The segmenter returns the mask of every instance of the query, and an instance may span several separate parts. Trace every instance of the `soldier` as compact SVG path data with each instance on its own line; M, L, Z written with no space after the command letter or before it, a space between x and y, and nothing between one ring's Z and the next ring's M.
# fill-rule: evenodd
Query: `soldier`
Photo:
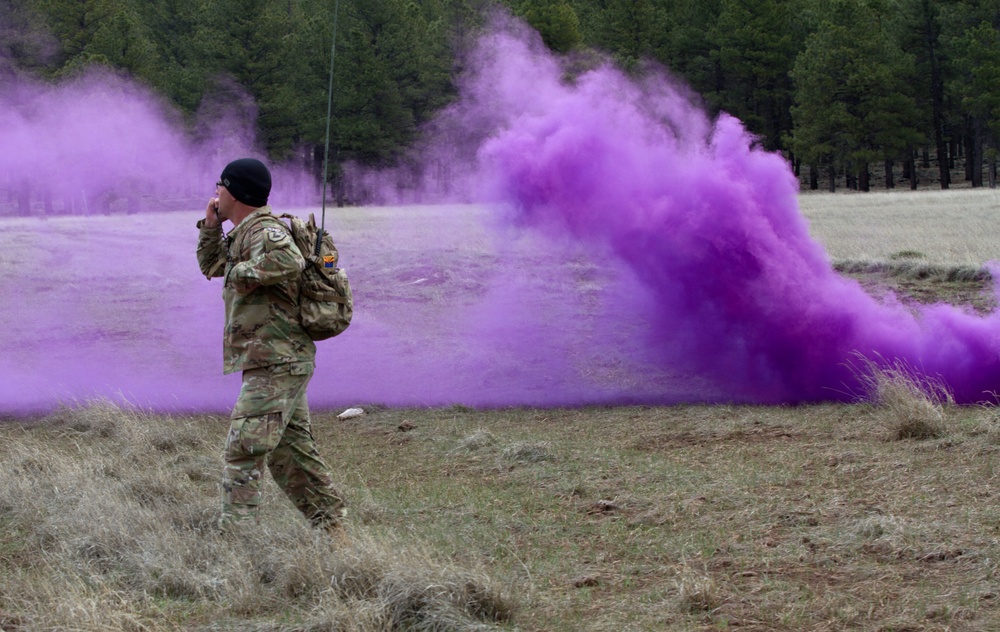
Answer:
M256 523L262 471L266 462L274 480L313 526L325 529L342 541L346 541L342 521L347 512L342 497L333 487L330 469L319 456L311 430L305 390L314 370L315 345L298 322L299 277L306 263L284 224L271 213L267 202L271 187L271 174L260 160L245 158L228 163L198 225L200 232L196 255L205 278L224 277L223 298L225 306L224 373L242 372L242 387L231 416L231 424L224 449L223 498L219 529L224 532L241 522ZM223 237L222 221L231 221L234 227Z

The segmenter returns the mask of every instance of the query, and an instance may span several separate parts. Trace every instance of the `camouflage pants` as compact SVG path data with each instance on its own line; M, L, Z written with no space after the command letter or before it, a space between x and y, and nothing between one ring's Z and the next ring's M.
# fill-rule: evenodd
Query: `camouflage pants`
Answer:
M275 481L297 508L317 527L338 523L346 512L343 499L333 486L330 469L319 456L311 430L306 392L313 370L312 362L299 362L258 368L244 371L241 391L231 416L231 425L224 448L223 505L220 525L224 530L229 524L248 520L255 521L261 496L260 481L265 462Z

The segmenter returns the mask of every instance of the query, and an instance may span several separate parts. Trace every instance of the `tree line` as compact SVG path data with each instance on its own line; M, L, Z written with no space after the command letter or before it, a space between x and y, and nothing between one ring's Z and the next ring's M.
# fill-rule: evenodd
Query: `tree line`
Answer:
M641 73L646 59L659 62L701 94L709 112L726 111L742 120L768 150L782 151L815 189L822 177L832 189L839 177L854 189L869 190L874 165L891 188L897 171L915 188L918 163L936 164L941 188L949 188L955 164L964 164L971 186L995 185L1000 133L1000 0L341 0L0 0L0 88L26 75L57 80L97 64L134 77L170 100L191 124L232 97L247 93L255 102L260 143L273 160L303 159L320 172L324 138L328 72L335 8L339 4L331 145L332 179L346 160L374 166L393 164L414 141L422 124L455 97L454 79L462 69L463 55L484 27L491 11L501 7L528 21L554 53L572 56L594 49L610 56L628 72Z

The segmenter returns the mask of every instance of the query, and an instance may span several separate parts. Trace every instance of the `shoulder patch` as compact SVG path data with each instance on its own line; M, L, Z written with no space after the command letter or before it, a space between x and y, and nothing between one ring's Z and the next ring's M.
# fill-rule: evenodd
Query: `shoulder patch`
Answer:
M275 226L270 226L265 229L265 233L269 241L277 243L282 241L288 238L288 233L280 228Z

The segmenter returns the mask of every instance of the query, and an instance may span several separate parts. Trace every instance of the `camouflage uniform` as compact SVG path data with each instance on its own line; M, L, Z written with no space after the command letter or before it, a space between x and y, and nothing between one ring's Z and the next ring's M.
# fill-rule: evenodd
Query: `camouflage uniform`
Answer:
M320 458L311 432L306 389L314 369L315 345L298 323L298 280L305 263L287 228L264 206L249 215L224 238L221 227L207 228L201 219L197 255L200 267L207 278L224 276L223 298L225 304L224 373L244 372L240 395L231 415L231 425L224 450L223 509L220 525L225 529L230 523L255 518L260 499L260 479L265 462L277 484L299 509L315 526L337 525L345 512L345 503L333 486L329 468Z

